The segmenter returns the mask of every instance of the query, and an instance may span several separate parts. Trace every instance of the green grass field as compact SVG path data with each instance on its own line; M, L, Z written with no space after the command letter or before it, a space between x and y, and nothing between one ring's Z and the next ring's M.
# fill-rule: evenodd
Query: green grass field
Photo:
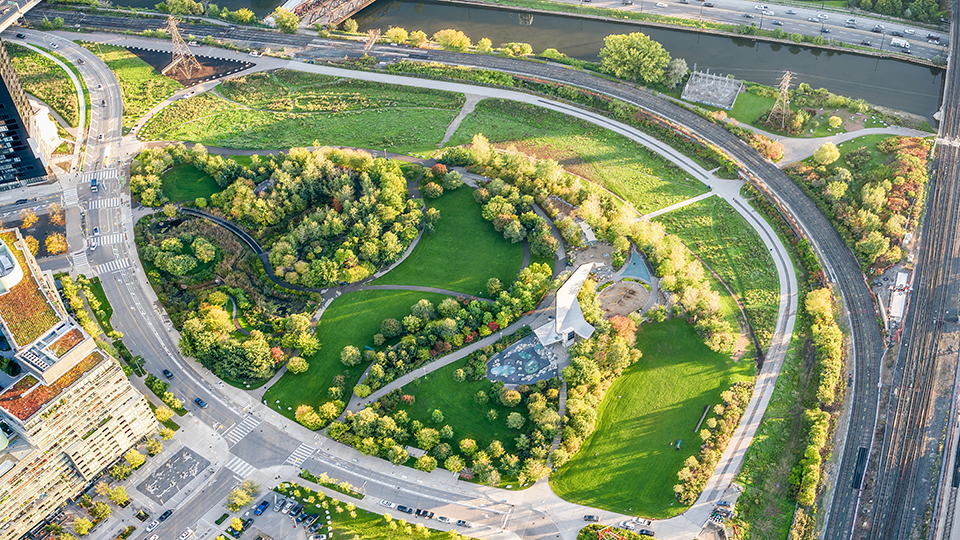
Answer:
M162 175L162 188L165 195L169 198L171 203L193 201L199 197L208 198L213 194L222 190L213 177L206 174L191 164L181 164L174 167Z
M217 147L252 149L282 149L298 146L311 146L316 140L322 145L339 145L391 150L401 153L434 149L442 139L447 126L458 113L464 99L462 94L433 91L344 79L309 83L309 73L292 77L300 86L284 86L285 77L258 73L225 83L217 88L227 99L208 93L175 102L152 118L138 134L142 140L184 140Z
M774 330L779 302L779 282L772 257L758 235L730 204L717 197L710 197L653 219L665 225L668 233L677 235L692 250L696 253L733 288L743 305L761 343L765 347L771 338Z
M660 519L675 516L686 510L674 497L673 486L678 483L677 474L686 458L699 452L700 441L695 429L705 407L719 403L721 393L736 382L749 379L755 375L755 365L749 361L734 362L727 357L709 350L688 323L681 319L672 319L663 323L644 323L637 332L637 345L645 355L612 384L598 410L597 429L568 464L550 477L553 492L566 500L606 510ZM681 451L674 450L672 445L678 439L684 440Z
M646 213L668 206L707 191L705 186L665 159L641 145L601 127L555 112L520 103L503 100L487 99L479 103L474 113L465 119L449 143L450 146L469 143L475 134L481 133L500 147L515 145L518 150L526 154L558 161L570 172L603 186L632 203L639 211Z
M13 65L25 91L47 104L72 127L77 127L79 122L79 107L76 89L66 72L51 60L37 52L14 43L7 43L6 48L9 54Z
M454 191L445 193L440 198L426 201L428 205L439 209L441 217L433 234L424 235L410 256L394 269L373 283L378 284L398 284L431 286L479 296L487 296L486 283L489 278L496 277L506 286L514 281L521 266L523 255L522 243L511 243L496 231L492 223L483 219L480 207L473 199L473 190L466 185Z
M468 438L475 440L480 448L486 448L493 440L499 440L508 454L516 452L515 439L522 431L507 428L506 419L511 412L518 412L527 417L527 410L524 405L512 408L501 405L495 398L482 405L478 404L473 400L476 393L482 390L491 396L493 383L486 379L476 382L468 380L457 382L453 379L453 372L465 366L467 362L465 358L418 379L403 387L404 394L415 395L416 401L410 405L401 404L400 409L406 410L411 420L420 420L425 426L439 429L448 424L454 429L454 438L449 442L455 449L460 440ZM431 416L434 409L438 409L444 414L444 421L439 424L432 423ZM497 421L489 422L485 416L490 409L496 410L498 414Z
M373 346L373 336L379 332L382 320L388 318L402 318L410 313L410 307L421 299L426 298L436 305L446 297L444 295L411 291L374 290L353 292L339 297L325 311L315 334L321 345L321 350L306 359L310 365L308 371L298 375L287 372L267 391L264 398L269 407L292 419L297 406L303 404L318 406L330 400L327 396L327 389L333 385L333 380L338 374L346 377L346 392L348 398L367 365L364 361L359 365L348 368L340 362L340 353L345 346L352 345L363 350L365 346Z
M94 313L104 333L108 333L114 330L111 323L113 309L108 299L107 299L99 278L92 279L90 288L94 295L101 304L100 310L105 315L101 318L97 312Z
M145 112L172 93L183 88L180 83L156 72L151 66L123 47L103 44L81 42L80 45L97 54L113 72L120 84L124 107L123 127L130 128Z

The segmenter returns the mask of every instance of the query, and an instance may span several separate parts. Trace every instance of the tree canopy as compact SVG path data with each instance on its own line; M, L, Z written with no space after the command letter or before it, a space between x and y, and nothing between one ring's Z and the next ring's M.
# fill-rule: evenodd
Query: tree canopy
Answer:
M628 34L616 34L607 36L604 40L605 46L599 51L602 59L601 69L620 78L647 83L657 83L662 81L664 77L664 71L670 61L670 54L657 42L640 32L635 32Z

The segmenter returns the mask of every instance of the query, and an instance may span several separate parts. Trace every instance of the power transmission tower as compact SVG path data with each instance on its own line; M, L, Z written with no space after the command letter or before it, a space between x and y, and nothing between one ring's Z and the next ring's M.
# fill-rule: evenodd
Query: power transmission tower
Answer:
M381 32L379 28L368 30L368 37L365 44L364 51L365 56L368 54L372 47L377 41L380 38Z
M776 126L779 121L779 127L781 131L785 130L785 125L791 114L790 107L789 91L791 83L792 73L786 70L781 78L779 86L779 94L775 103L769 114L768 120L768 124Z
M200 70L201 66L183 39L178 29L178 24L180 20L173 16L169 16L167 22L167 27L172 39L173 47L173 57L171 62L162 72L164 75L176 68L187 79L191 78L193 73Z

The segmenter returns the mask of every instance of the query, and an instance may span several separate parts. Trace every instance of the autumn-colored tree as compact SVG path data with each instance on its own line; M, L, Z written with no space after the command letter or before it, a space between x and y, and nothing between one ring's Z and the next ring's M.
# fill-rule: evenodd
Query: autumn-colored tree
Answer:
M154 412L156 417L159 422L165 422L171 419L174 413L174 411L168 407L164 406L156 408Z
M32 227L37 223L38 219L37 215L31 210L24 210L21 212L22 222L21 228L28 229Z
M633 343L635 339L635 334L637 327L634 321L627 317L618 315L611 318L610 321L611 325L618 336L628 343Z
M45 241L45 245L48 253L52 255L58 255L67 252L68 248L67 240L63 234L59 233L55 233L48 236Z
M53 204L49 207L50 211L50 215L49 219L51 223L61 226L65 224L65 218L63 210L58 204Z
M24 237L24 240L28 247L31 253L36 256L39 250L39 241L34 237L29 235Z

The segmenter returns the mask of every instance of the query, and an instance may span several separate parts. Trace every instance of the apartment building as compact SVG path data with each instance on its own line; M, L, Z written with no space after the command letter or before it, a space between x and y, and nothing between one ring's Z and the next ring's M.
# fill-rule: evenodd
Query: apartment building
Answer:
M18 539L66 501L75 496L101 471L121 456L140 439L155 432L158 426L145 398L129 382L116 359L99 349L92 338L67 315L50 274L41 271L17 229L0 231L0 330L10 347L3 355L16 361L23 370L15 378L5 377L0 401L0 540Z

